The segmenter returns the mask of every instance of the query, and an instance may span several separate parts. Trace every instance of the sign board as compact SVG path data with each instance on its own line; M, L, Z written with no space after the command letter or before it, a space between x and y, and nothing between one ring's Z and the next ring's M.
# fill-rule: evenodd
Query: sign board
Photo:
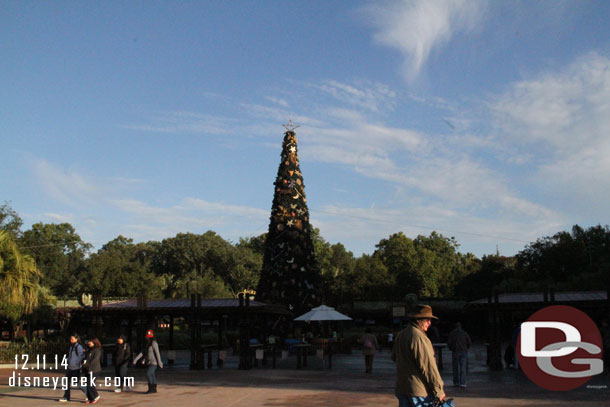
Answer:
M392 316L395 317L404 317L406 314L405 307L403 306L394 306L392 310Z

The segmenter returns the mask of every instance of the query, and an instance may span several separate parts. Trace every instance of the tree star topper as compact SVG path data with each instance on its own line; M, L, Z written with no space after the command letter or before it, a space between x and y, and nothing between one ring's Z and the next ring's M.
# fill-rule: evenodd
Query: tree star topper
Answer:
M290 119L288 124L284 124L282 125L287 131L294 132L294 130L301 126L293 124L292 119Z

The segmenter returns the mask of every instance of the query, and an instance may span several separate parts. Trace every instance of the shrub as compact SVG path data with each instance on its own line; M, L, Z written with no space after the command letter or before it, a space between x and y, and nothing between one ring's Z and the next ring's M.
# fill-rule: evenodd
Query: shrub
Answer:
M46 355L47 365L54 363L55 355L58 355L60 363L62 358L67 352L69 346L66 340L62 338L58 338L53 340L47 340L35 339L30 342L2 342L0 346L0 363L15 363L15 356L18 356L18 363L23 363L27 360L21 356L28 355L27 359L29 363L36 363L36 357Z

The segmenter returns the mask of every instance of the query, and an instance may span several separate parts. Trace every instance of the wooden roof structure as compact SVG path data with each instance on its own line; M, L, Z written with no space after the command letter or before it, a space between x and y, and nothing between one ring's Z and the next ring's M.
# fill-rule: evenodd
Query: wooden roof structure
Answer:
M483 308L487 307L491 304L500 308L507 309L514 309L535 307L541 305L549 305L553 304L558 305L587 306L608 306L608 291L593 291L571 292L550 292L520 293L506 293L470 302L467 306L478 308Z
M252 300L243 302L239 299L179 299L129 299L102 303L95 306L66 308L65 310L73 313L103 315L128 314L145 314L182 316L195 315L207 315L215 317L225 315L233 316L247 310L248 313L261 314L289 315L288 309L280 305L269 304Z

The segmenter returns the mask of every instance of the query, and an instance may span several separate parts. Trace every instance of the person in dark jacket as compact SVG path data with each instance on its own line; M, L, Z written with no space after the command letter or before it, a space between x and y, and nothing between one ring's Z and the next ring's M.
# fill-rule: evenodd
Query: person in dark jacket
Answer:
M115 368L115 377L120 377L120 387L117 387L114 391L118 393L123 391L123 383L125 382L125 378L127 374L127 368L132 356L131 348L123 334L117 340L117 344L113 356L113 360Z
M100 341L94 337L87 340L87 349L83 360L82 373L87 376L87 399L86 404L96 404L100 397L95 386L95 375L101 371L101 359L102 347Z
M449 335L448 340L448 347L452 352L453 382L454 387L466 388L466 379L468 355L468 351L472 344L471 339L467 332L463 330L460 322L457 322L454 328Z
M68 364L66 372L66 376L68 381L68 385L62 398L57 401L62 402L66 402L70 401L71 392L70 391L70 385L74 377L76 377L77 382L80 383L80 374L81 366L84 355L84 350L80 343L79 334L75 333L69 337L70 347L68 354ZM86 391L82 388L85 393L86 396Z
M163 364L160 353L157 341L154 338L154 334L152 330L148 330L146 336L147 343L144 351L141 351L135 358L133 364L137 363L138 360L144 356L146 365L148 366L147 375L148 387L147 394L152 393L156 393L157 391L156 371L157 367L163 368Z

